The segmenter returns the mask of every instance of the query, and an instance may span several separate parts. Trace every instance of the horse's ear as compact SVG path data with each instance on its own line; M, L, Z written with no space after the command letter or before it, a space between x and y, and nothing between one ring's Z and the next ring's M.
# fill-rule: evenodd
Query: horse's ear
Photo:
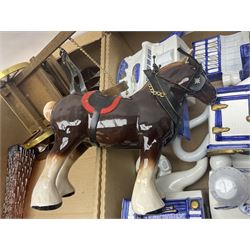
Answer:
M185 64L188 63L189 60L191 64L190 58L192 60L194 60L194 59L191 54L192 54L193 49L191 49L187 52L182 49L179 47L177 50L186 57L182 60L181 61L185 63Z
M185 64L187 64L189 60L189 58L187 57L185 57L181 60L179 61Z

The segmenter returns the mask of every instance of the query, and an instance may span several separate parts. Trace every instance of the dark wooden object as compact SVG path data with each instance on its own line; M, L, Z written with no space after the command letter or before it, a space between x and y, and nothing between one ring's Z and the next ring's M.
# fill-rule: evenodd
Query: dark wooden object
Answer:
M13 145L15 146L10 147L8 153L8 161L6 181L5 196L3 208L2 218L11 219L18 219L23 218L24 206L25 204L26 192L29 181L31 175L33 164L35 160L35 151L32 149L25 150L22 146L18 145Z

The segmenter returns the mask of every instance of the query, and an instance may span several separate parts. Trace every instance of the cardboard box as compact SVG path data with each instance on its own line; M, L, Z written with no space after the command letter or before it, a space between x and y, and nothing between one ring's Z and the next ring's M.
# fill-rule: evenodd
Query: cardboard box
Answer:
M45 161L40 161L36 163L32 176L32 180L28 191L25 212L25 218L120 218L123 198L131 199L134 182L136 177L135 164L138 157L138 150L109 149L92 147L76 161L71 170L69 178L76 189L76 194L68 198L64 198L62 207L53 211L38 211L34 210L29 207L31 194L36 181L43 168ZM105 69L101 72L100 89L107 89L115 84L116 74L120 61L125 57L133 54L140 49L142 41L158 42L168 36L170 32L117 32L107 33L99 32L100 39L96 39L97 33L91 35L89 32L87 41L93 41L89 37L94 39L93 44L89 42L86 46L86 50L91 53L95 59L99 59L101 66ZM1 133L12 134L7 142L3 142L5 151L8 145L16 143L20 143L27 137L28 131L18 121L8 108L4 108L6 114L10 121L3 123L1 118ZM183 142L184 149L191 151L195 149L203 139L207 132L207 124L203 125L192 130L192 142ZM171 147L168 146L163 149L162 153L167 156L173 166L173 171L185 170L190 168L195 164L183 162L174 155ZM230 34L233 32L193 32L182 37L190 48L192 41L199 40L211 36L219 34ZM70 49L72 59L80 68L85 67L88 63L81 53L73 48L72 45L68 45ZM188 190L194 190L201 189L206 195L208 188L208 174L207 174L193 185L188 188ZM204 105L198 102L190 111L190 118L195 117L203 111ZM6 159L6 152L3 152L1 147L1 172L3 173L7 162L2 159ZM3 175L1 174L1 186L3 189ZM8 127L8 123L16 124ZM57 59L59 55L53 54Z

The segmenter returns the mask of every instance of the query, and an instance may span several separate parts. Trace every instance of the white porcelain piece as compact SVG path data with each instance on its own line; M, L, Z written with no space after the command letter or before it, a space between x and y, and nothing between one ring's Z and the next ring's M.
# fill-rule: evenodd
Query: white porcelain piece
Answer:
M177 136L175 140L172 143L172 147L174 152L178 158L186 162L194 162L199 160L206 156L207 150L207 146L209 142L209 139L208 134L204 139L200 146L195 150L191 152L188 152L183 149L181 144L181 140L182 140L180 136ZM209 113L209 107L206 107L204 111L197 117L191 120L190 120L189 124L190 128L191 129L198 126L206 121L208 117Z
M249 151L250 139L249 105L250 91L250 77L235 86L231 86L217 89L217 101L216 105L221 106L221 108L209 110L209 143L207 148L210 153L214 155L217 151L222 152L222 150L229 153L234 150L242 151Z
M234 218L238 219L242 218L246 218L250 219L250 201L249 197L250 191L250 155L238 154L234 154L232 155L224 155L212 156L210 160L210 164L212 169L209 176L209 201L212 218L220 218L218 219L227 218L231 219ZM226 168L230 169L231 174L230 176L227 171L224 175L222 170ZM218 177L215 176L213 183L211 185L211 176L212 178L216 172ZM217 183L217 187L212 187Z
M183 191L186 187L191 185L199 180L205 173L207 169L208 161L207 157L205 157L197 162L195 166L188 170L182 171L174 172L168 175L160 176L160 177L156 179L156 184L157 188L162 196L167 198L169 193L174 193Z

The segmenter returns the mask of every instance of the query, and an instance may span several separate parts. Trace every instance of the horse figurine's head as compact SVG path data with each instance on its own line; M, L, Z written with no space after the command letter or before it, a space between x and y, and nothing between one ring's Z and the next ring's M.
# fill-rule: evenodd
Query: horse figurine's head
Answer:
M160 69L154 65L154 69L155 75L158 80L164 80L161 82L164 82L171 86L171 90L178 93L178 92L182 93L186 95L193 96L201 101L206 104L210 104L214 102L216 98L216 91L210 82L205 73L201 65L198 61L188 54L181 49L177 50L184 54L188 57L187 62L178 62L170 64Z

